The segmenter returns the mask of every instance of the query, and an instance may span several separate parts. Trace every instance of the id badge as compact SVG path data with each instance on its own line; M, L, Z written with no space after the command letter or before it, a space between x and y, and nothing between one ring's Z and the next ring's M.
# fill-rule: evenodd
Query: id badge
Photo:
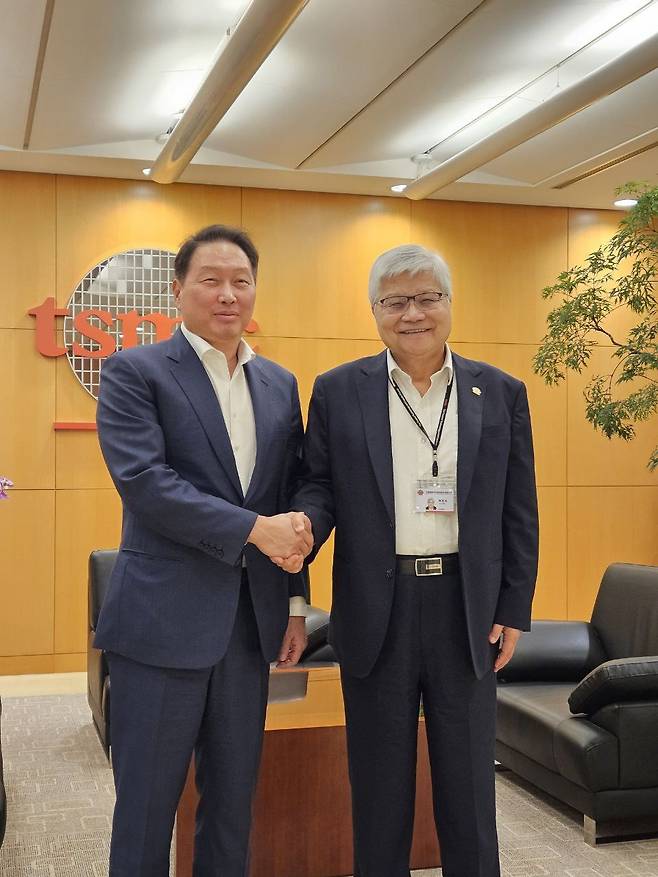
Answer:
M414 509L416 513L430 513L455 512L455 499L456 493L454 480L447 477L441 477L437 479L417 481L414 490Z

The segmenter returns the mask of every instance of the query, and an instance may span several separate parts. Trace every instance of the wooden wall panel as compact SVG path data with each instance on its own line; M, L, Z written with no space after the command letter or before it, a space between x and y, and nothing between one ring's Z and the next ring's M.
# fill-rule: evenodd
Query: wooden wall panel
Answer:
M57 219L58 241L57 278L58 303L64 305L85 273L102 259L120 251L144 247L166 248L175 251L185 238L205 225L218 222L235 225L240 225L240 189L188 185L160 186L147 181L141 182L59 176L57 180Z
M298 381L303 415L306 420L308 404L316 376L340 364L360 358L378 353L384 349L381 340L317 339L262 337L257 340L258 350L260 354L279 363L296 375Z
M93 549L118 547L120 535L121 503L115 490L61 490L57 491L56 508L56 538L57 550L55 566L55 634L54 651L58 653L76 653L86 650L87 626L87 567L89 554Z
M0 656L41 655L53 652L54 606L54 572L55 490L13 490L10 499L0 502L0 555L2 566L2 576L0 624Z
M523 343L538 343L545 333L545 316L549 307L540 296L542 288L553 281L566 266L567 252L567 209L438 201L412 202L411 240L438 251L446 260L452 272L454 296L452 341Z
M7 656L0 656L0 676L9 675L42 674L54 673L54 654L48 654L46 655L29 655Z
M583 209L569 208L568 240L568 266L573 267L583 263L588 255L602 245L608 242L617 230L620 221L624 215L624 211Z
M617 362L610 357L614 348L607 347L593 350L589 369L581 375L570 373L567 380L568 388L568 484L573 485L653 485L658 483L657 474L649 471L647 464L652 450L658 441L655 419L636 425L636 438L629 443L619 438L609 439L594 429L585 416L586 403L583 397L584 388L594 374L609 374ZM658 533L658 520L656 520L656 530ZM628 384L628 391L634 387Z
M82 653L63 655L50 654L42 655L23 655L6 657L0 656L0 676L7 676L31 674L42 674L80 672L86 670L87 652Z
M567 613L567 544L566 487L546 486L538 488L538 497L540 524L540 550L537 586L533 603L533 618L542 619L564 619Z
M53 429L55 410L55 386L54 363L40 356L35 349L33 332L22 329L0 329L0 411L2 415L2 427L0 431L0 474L10 478L18 488L53 488L55 484L55 440Z
M614 560L657 563L658 489L645 467L654 429L641 426L635 443L611 443L595 434L584 418L581 390L584 378L570 376L566 385L550 390L531 372L530 359L545 331L546 304L540 293L569 264L576 264L616 230L620 213L401 199L181 185L162 187L146 182L0 173L0 199L13 207L0 218L0 248L9 277L0 298L0 406L10 427L0 432L0 472L13 478L18 488L0 508L0 549L7 580L13 582L0 614L0 673L65 671L84 667L87 558L90 549L118 543L120 507L98 450L96 433L53 433L52 421L92 421L96 404L76 381L65 358L44 359L34 351L34 321L24 312L55 293L64 305L81 277L98 261L117 251L145 246L176 248L185 236L212 221L246 226L262 254L256 317L261 330L249 340L264 354L297 373L304 415L315 376L331 367L382 350L367 299L367 278L373 259L387 248L414 240L441 251L452 268L455 290L453 345L459 353L497 365L527 382L534 425L541 519L541 557L534 617L587 617L605 564ZM312 569L313 603L329 609L332 544L326 545Z
M253 236L261 254L255 317L265 335L290 336L317 338L376 338L377 334L368 301L367 288L368 275L374 258L386 249L409 241L409 202L398 199L298 192L245 189L243 193L243 224Z
M41 303L45 298L55 295L55 180L53 176L0 171L0 204L4 205L0 213L0 263L3 267L3 284L0 293L0 328L32 328L34 320L26 312Z
M53 663L52 673L70 673L86 671L87 667L87 661L86 642L85 644L85 651L71 654L56 654L52 655Z
M114 489L113 483L110 477L101 454L96 431L57 431L56 436L56 451L57 455L56 476L56 485L58 489Z
M568 487L568 579L569 583L568 602L568 617L572 619L589 619L601 578L608 565L613 562L625 562L658 565L658 487Z
M567 394L565 385L555 388L548 388L532 369L532 358L538 349L535 345L486 344L457 343L453 345L454 351L466 357L491 364L521 379L526 385L532 421L537 483L541 485L566 485L567 432L566 428Z
M588 255L610 239L617 232L620 220L626 215L623 211L601 210L569 209L569 266L573 267L584 263ZM636 321L627 309L621 309L606 320L603 326L617 339L625 337L629 329ZM622 264L617 274L623 273L630 268L631 263L629 259ZM606 342L605 337L601 335L601 341Z

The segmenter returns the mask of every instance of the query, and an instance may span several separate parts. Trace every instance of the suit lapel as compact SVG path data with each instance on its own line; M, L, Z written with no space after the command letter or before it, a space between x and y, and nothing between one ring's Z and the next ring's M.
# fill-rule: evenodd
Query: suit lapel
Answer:
M375 477L383 500L391 520L395 520L393 473L388 396L388 375L386 355L386 350L359 368L356 377L357 388L368 450Z
M264 483L263 475L266 468L272 432L272 404L269 395L269 382L258 359L254 359L244 365L245 372L251 397L254 415L256 434L256 459L246 498L248 500L257 485Z
M465 359L452 352L457 384L458 410L458 438L457 481L458 513L462 514L469 493L479 447L482 424L482 413L486 391L486 387L483 383L480 376L476 382L475 378L481 375L481 370L476 363ZM480 395L474 392L473 387L480 390Z
M218 400L211 382L198 356L181 332L177 330L171 341L167 355L171 362L172 375L181 387L200 421L215 454L242 503L243 495L232 447Z

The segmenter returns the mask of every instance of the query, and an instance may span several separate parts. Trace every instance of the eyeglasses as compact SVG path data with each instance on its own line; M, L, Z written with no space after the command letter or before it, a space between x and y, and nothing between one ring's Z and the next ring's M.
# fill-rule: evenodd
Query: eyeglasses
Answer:
M442 291L423 291L410 296L402 295L394 295L383 298L377 301L383 311L389 314L401 314L407 311L412 300L416 307L422 311L429 311L437 307L440 303L449 299L449 295Z

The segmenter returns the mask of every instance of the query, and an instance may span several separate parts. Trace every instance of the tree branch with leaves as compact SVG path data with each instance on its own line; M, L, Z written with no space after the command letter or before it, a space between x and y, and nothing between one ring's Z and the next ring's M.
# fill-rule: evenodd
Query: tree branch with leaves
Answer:
M556 385L565 378L567 369L580 373L589 362L592 350L603 345L612 346L610 374L594 375L584 390L587 421L609 438L616 436L629 441L635 436L634 423L648 420L658 411L658 311L656 299L656 285L658 278L658 188L644 183L629 183L617 190L617 194L631 194L638 202L621 221L618 230L610 240L588 256L583 265L573 267L559 275L555 284L544 289L541 294L545 299L560 298L560 303L547 315L547 332L533 361L533 369L550 385ZM636 320L625 337L615 337L606 322L609 317L622 309L629 311ZM648 465L651 470L658 468L658 445L652 452Z

